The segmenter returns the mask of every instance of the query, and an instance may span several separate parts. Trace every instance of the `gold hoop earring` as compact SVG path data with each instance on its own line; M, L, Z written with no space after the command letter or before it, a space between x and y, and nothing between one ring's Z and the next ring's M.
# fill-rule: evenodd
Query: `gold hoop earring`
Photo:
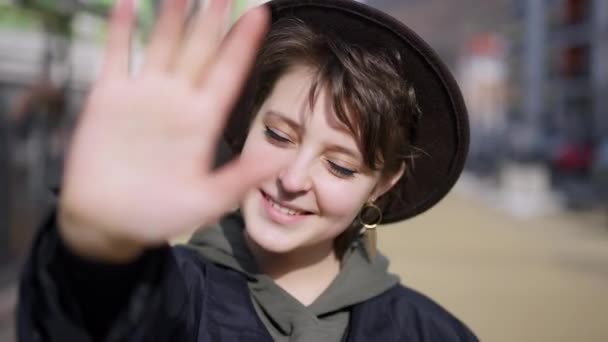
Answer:
M374 258L377 253L377 235L376 230L377 226L381 223L382 219L382 210L376 205L372 202L369 202L364 205L358 216L358 220L362 227L362 232L364 236L364 242L367 253L370 260Z

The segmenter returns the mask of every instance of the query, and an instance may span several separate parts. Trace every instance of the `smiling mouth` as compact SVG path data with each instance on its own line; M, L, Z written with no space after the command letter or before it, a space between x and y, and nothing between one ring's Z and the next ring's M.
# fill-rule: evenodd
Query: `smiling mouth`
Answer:
M287 207L281 204L276 201L270 196L263 191L261 191L261 193L265 200L276 210L286 215L291 216L311 215L312 213L308 211L304 211L289 207Z

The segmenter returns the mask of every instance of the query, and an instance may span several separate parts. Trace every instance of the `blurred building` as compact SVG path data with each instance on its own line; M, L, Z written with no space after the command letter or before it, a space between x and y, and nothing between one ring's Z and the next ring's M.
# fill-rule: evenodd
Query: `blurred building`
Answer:
M497 175L501 160L501 150L506 122L506 102L507 66L505 58L504 40L500 34L492 33L479 33L470 38L462 54L458 69L457 75L468 108L471 131L471 140L467 165L467 169L481 176Z
M564 190L568 197L586 196L590 198L593 186L590 174L594 161L594 153L608 128L608 108L606 97L608 86L608 2L603 0L529 0L514 2L513 20L507 31L510 43L509 56L510 69L509 108L510 158L526 162L542 162L547 164L553 186L559 190Z
M511 110L515 117L522 117L530 122L536 130L558 132L565 140L578 141L596 141L608 127L605 97L608 81L608 68L605 62L608 57L608 2L601 0L530 0L523 2L516 2L515 15L510 37L512 43L509 58L511 66Z

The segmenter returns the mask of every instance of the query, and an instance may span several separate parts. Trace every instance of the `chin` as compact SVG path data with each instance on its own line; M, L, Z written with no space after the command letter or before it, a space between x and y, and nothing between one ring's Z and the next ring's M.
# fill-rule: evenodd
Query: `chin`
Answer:
M286 254L291 252L299 246L292 241L285 241L285 239L282 239L263 232L259 232L254 229L247 229L247 233L250 239L258 246L265 251L270 253L277 254Z
M247 211L246 208L243 212L243 217L247 234L252 241L264 250L273 253L280 253L278 254L288 253L296 249L306 241L301 235L302 231L298 231L298 227L279 225L266 219L255 212Z
M282 223L276 222L269 218L262 204L262 200L258 190L247 195L245 199L241 204L241 210L245 224L246 231L250 239L263 249L268 252L280 254L288 253L298 248L306 243L307 239L305 235L307 231L301 228L308 226L312 217L308 217L291 223Z

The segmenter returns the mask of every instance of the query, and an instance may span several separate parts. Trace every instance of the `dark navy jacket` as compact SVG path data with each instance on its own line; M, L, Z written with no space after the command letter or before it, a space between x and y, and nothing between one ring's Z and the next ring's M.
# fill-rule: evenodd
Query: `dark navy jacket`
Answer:
M236 341L263 342L273 341L254 309L245 277L241 274L206 261L196 252L184 247L163 247L151 250L130 265L103 265L86 261L72 254L61 242L51 217L36 239L21 279L17 326L19 341L172 341L215 342ZM424 341L429 342L478 341L468 328L432 300L408 288L397 285L381 295L353 307L345 341L353 342L374 341Z

